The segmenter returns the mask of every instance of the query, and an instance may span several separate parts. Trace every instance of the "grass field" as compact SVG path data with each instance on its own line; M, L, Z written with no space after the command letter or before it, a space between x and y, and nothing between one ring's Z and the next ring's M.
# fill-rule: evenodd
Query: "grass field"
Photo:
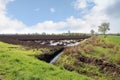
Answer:
M106 41L116 44L120 44L120 36L107 36L107 38L104 38L104 36L100 36L100 38L104 39Z
M50 64L48 64L39 60L32 56L29 56L35 54L40 54L42 53L41 50L36 51L36 50L31 49L27 49L21 46L13 45L1 42L0 43L0 80L92 80L92 79L83 75L80 75L75 72L70 72L65 70L64 68L56 67Z
M120 74L115 74L117 73L112 72L112 69L108 71L104 70L106 69L101 70L100 66L97 66L91 62L91 63L88 64L79 62L77 58L81 55L83 55L84 56L93 59L91 58L101 59L106 62L110 64L114 64L120 67L120 37L118 36L107 36L105 39L104 36L98 36L96 37L92 37L87 40L83 42L81 42L81 44L77 46L68 48L64 51L63 55L56 61L55 65L56 65L60 66L65 67L69 70L73 70L81 74L83 74L89 76L94 79L99 80L120 80L120 76L119 76Z

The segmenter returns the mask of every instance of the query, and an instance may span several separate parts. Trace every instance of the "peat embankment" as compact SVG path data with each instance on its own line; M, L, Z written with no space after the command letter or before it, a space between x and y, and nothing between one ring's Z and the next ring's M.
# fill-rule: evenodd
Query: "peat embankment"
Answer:
M92 57L87 57L81 54L79 55L75 55L76 57L76 59L73 65L65 63L63 66L66 70L71 71L75 71L80 74L86 75L95 79L95 80L99 80L98 78L102 76L103 75L105 77L109 76L108 77L112 79L100 79L101 80L120 80L120 67L118 65L108 62L103 59ZM95 66L98 67L98 71L94 72L91 71L93 71L95 70L90 71L92 70L89 70L89 67L88 69L87 67L88 70L84 69L81 68L85 67L86 63L88 66L94 66L94 67L96 70ZM80 66L78 67L75 66ZM98 72L99 70L99 74Z
M60 49L55 49L49 53L45 53L40 55L36 55L37 58L44 61L48 63L51 63L49 62L53 59L65 49L63 48L58 48Z
M109 73L113 72L114 74L114 72L118 74L120 74L120 67L115 64L113 64L103 60L104 59L99 59L92 57L86 57L82 55L79 55L77 59L80 63L81 62L94 65L100 67L100 69L104 72L109 72Z

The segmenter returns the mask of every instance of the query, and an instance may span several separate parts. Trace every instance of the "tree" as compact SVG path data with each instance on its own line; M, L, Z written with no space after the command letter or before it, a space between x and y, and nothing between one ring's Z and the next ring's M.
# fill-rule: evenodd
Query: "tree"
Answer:
M69 29L68 31L68 35L71 35L71 33Z
M45 31L44 33L43 31L42 35L46 35Z
M106 32L111 29L109 28L110 24L111 23L107 23L105 22L103 23L99 26L97 27L99 28L98 31L102 33L104 35L106 35Z
M93 29L90 31L92 36L94 35L95 31Z

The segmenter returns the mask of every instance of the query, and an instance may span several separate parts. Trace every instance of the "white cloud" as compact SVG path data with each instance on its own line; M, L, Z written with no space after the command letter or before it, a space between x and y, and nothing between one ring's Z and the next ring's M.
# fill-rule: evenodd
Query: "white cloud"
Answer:
M5 11L6 9L7 2L8 3L13 1L15 0L0 0L0 13Z
M46 22L39 23L33 26L32 25L32 30L34 30L34 32L42 33L43 32L53 33L56 32L54 33L59 32L59 30L65 27L66 27L66 23L64 22L60 22L56 23L52 21L44 21Z
M24 29L26 27L22 22L17 20L18 19L14 19L14 20L7 17L6 16L5 14L1 14L0 12L0 33L16 33L20 30Z
M55 12L55 9L54 8L50 8L50 12L53 13Z
M120 6L120 0L115 0L117 1L107 7L107 11L106 11L110 17L115 18L120 18L120 8L119 10Z
M96 5L100 7L98 8L106 8L110 5L112 4L117 0L103 0L105 1L101 0L93 0Z
M62 33L64 30L64 28L66 32L69 30L73 32L87 32L88 34L87 30L88 32L90 27L86 22L86 21L83 20L78 18L74 18L72 15L71 17L69 17L64 21L59 22L47 21L42 22L32 26L30 28L26 28L23 32L35 33L35 32L40 33L44 32L51 33ZM65 29L68 28L68 30Z
M97 5L92 8L91 11L89 12L90 13L84 16L84 18L89 25L90 26L92 27L93 26L95 28L95 27L98 27L102 22L108 22L109 20L108 16L105 13L104 9L100 9ZM96 29L97 29L97 28ZM96 30L97 31L97 30Z
M19 31L23 29L27 26L25 25L20 21L19 21L16 19L10 19L10 18L6 16L6 6L8 2L11 2L15 0L0 0L0 33L14 33L21 32Z
M81 9L83 10L83 13L85 11L87 6L88 6L87 2L90 1L94 2L95 6L90 10L89 9L89 13L85 14L83 17L84 22L90 26L92 26L88 29L93 28L96 32L98 28L97 26L98 26L103 22L110 22L111 26L110 24L111 32L117 32L115 31L120 32L120 28L119 27L120 23L119 21L120 17L119 19L114 17L114 18L112 17L111 19L111 16L119 16L120 12L119 14L120 11L118 10L119 8L118 9L119 4L120 1L118 0L103 0L105 1L99 0L76 0L75 6L77 10L78 8L78 10ZM106 8L108 10L110 11L108 11L110 15L109 16L106 12ZM80 4L83 4L84 2L84 6L82 7L80 7ZM77 7L76 5L77 3ZM116 5L117 3L118 5ZM114 10L111 10L112 9Z
M77 0L76 2L75 0L74 7L76 10L83 9L87 7L87 1L85 0Z
M90 11L89 9L89 13L85 14L82 19L80 18L76 18L73 16L68 17L65 21L63 21L55 22L51 20L49 21L44 21L32 26L28 26L23 23L23 22L16 19L11 19L10 17L6 16L6 7L7 3L14 1L12 0L0 0L0 33L33 33L37 32L40 33L44 32L51 33L59 33L64 31L64 30L65 28L66 32L69 30L73 31L76 32L88 32L86 33L90 32L91 29L95 29L93 30L97 31L97 26L98 26L103 22L107 21L111 23L111 32L120 32L120 28L118 27L119 25L119 19L113 18L115 19L111 19L110 17L111 16L106 13L106 8L107 10L109 6L110 8L110 5L116 2L116 0L103 0L105 1L99 0L76 0L75 6L74 6L77 10L81 9L86 10L86 6L87 8L88 6L87 2L89 1L93 1L95 4L95 5ZM53 14L55 11L55 9L54 8L50 8L50 10ZM36 7L35 11L39 11L38 7L37 9ZM67 28L68 30L66 30ZM62 29L63 31L61 31ZM117 13L117 10L116 11Z
M78 23L72 23L78 25L79 27L76 28L79 30L82 30L84 32L91 32L89 31L93 28L96 32L97 31L97 27L103 22L105 22L109 21L109 17L106 15L105 10L106 6L107 7L106 3L107 5L108 0L103 1L99 0L76 0L75 4L74 5L75 9L79 10L83 9L82 10L82 12L86 12L87 9L86 9L88 6L89 5L88 2L94 2L95 6L89 10L89 12L87 14L83 15L83 19L73 19L79 21ZM85 27L81 27L79 26L83 26ZM79 12L80 14L81 12L81 11ZM72 22L74 22L73 20Z
M111 22L110 23L110 30L111 28L110 32L115 32L116 33L120 32L120 26L119 28L120 24L120 21L119 23L120 19L120 15L119 17L120 11L119 6L120 6L119 2L120 4L120 1L118 0L103 0L105 1L99 0L94 0L94 1L97 5L97 9L99 10L100 9L101 10L99 14L101 15L105 15L107 17L103 17L109 19L107 21Z
M78 32L85 32L89 33L87 32L90 27L89 24L86 23L86 21L79 18L75 18L72 16L68 18L66 24L67 22L67 26L69 26L71 31L75 32L73 31Z

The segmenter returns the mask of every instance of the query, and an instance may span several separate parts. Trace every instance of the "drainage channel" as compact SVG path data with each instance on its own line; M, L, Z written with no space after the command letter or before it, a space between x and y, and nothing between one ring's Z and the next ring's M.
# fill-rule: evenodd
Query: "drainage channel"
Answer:
M63 53L64 48L66 48L72 46L76 46L82 42L76 42L75 44L71 44L70 46L70 44L64 47L57 50L54 51L56 52L51 53L47 53L35 56L37 57L37 58L51 64L53 64ZM83 43L86 39L82 41Z
M59 56L64 49L65 48L61 48L52 53L47 53L35 56L37 57L37 58L41 60L51 64L55 61L56 61L57 57L59 57Z
M59 52L61 53L57 53L59 54L55 56L49 63L52 64L61 56L63 52Z

